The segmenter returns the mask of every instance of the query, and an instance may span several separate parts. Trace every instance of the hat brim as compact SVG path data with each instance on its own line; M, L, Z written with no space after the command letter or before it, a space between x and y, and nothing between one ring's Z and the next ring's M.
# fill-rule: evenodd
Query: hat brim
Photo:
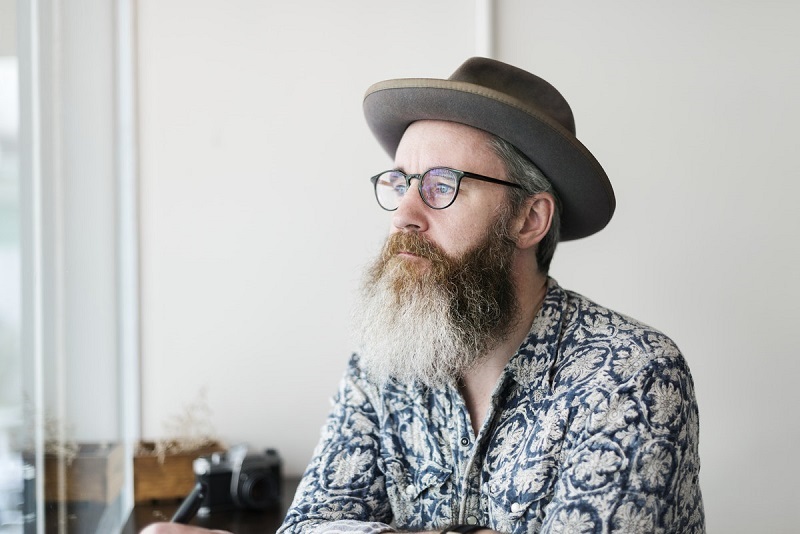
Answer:
M605 227L614 213L616 202L610 181L597 160L573 134L538 110L504 94L485 87L459 81L428 79L400 79L380 82L368 88L363 104L368 125L383 148L393 159L404 132L412 122L428 119L457 122L487 131L513 144L535 164L553 184L561 202L561 241L573 240L593 234Z

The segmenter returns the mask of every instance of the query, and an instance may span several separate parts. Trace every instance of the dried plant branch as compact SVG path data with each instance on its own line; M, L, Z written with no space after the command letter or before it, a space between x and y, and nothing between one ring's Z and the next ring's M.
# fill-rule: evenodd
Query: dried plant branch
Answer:
M79 453L80 447L76 440L70 437L73 432L72 425L60 422L57 417L49 413L44 413L44 454L55 456L64 460L67 466L71 465ZM23 411L26 428L25 435L26 449L35 450L33 439L35 435L35 421L33 403L28 394L23 393Z
M136 455L154 455L158 457L159 462L163 463L168 455L195 451L219 443L216 433L211 422L211 410L207 400L207 390L204 386L199 391L195 400L185 405L179 414L169 416L164 423L165 433L170 437L156 440L152 448L143 444L139 445Z

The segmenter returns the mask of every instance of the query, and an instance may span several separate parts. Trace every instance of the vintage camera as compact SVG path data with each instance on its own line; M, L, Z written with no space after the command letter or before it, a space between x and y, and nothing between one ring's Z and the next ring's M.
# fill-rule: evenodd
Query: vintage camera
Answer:
M217 453L195 459L193 465L196 481L205 485L207 489L197 515L207 515L216 510L242 509L264 510L280 506L282 484L281 477L281 461L275 449L267 449L264 454L248 454L246 446L238 445L230 448L226 453Z

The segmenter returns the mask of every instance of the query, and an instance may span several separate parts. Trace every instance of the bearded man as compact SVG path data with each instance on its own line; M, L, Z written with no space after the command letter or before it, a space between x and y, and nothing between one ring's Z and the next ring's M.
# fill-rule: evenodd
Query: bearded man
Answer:
M447 80L409 79L384 81L368 89L363 106L370 128L394 161L394 167L371 178L379 205L392 213L390 234L381 255L366 274L355 319L358 353L352 358L321 439L280 532L575 532L704 532L704 515L698 481L698 413L689 369L675 344L662 333L561 288L547 273L557 241L586 237L605 227L616 207L612 188L600 164L576 138L571 110L556 88L532 74L497 61L473 57Z
M384 81L368 89L363 106L371 129L395 163L392 169L372 177L378 204L392 212L391 231L381 255L366 274L354 323L359 352L352 358L321 439L280 532L429 532L704 532L704 516L698 481L698 414L690 373L676 345L661 333L561 288L547 273L557 241L589 236L606 226L616 206L612 188L600 164L575 137L571 108L554 87L532 74L496 61L473 57L447 80L409 79Z
M547 273L557 242L589 236L606 226L616 206L612 188L600 164L576 138L571 109L558 91L539 77L493 59L469 59L448 80L408 79L380 82L368 90L363 104L370 128L394 161L393 168L371 177L379 205L392 213L390 234L382 253L366 273L354 323L359 350L351 359L321 438L280 533L489 532L513 533L704 532L704 515L698 480L698 413L689 369L675 344L666 335L560 287Z

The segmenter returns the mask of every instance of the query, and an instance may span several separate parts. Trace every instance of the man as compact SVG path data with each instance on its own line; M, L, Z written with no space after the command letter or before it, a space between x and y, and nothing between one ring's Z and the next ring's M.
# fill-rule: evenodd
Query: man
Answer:
M394 160L394 168L371 178L379 205L392 213L391 230L382 254L366 274L355 319L359 348L350 362L321 439L280 532L490 532L513 533L550 532L704 532L704 516L698 481L698 416L691 375L675 343L661 333L561 288L547 273L557 241L587 237L606 226L616 207L612 188L600 164L575 137L571 109L555 88L537 76L497 61L473 57L446 80L389 80L369 88L363 105L370 128Z
M280 532L390 532L397 531L514 532L703 532L704 518L698 479L698 418L691 377L679 350L665 335L563 289L546 275L557 241L590 236L608 224L615 206L612 188L601 166L575 137L571 109L556 89L536 76L497 61L473 57L446 80L389 80L369 88L363 104L369 125L384 149L394 158L394 168L372 178L378 203L392 213L391 232L382 254L367 274L355 320L360 351L351 361L323 435Z

